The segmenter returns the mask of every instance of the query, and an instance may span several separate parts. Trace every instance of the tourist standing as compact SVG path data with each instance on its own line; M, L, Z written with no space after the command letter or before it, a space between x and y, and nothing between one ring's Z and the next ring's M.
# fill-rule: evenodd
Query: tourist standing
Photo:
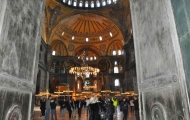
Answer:
M135 112L134 111L134 100L132 98L130 101L131 113Z
M66 100L65 99L61 99L59 103L60 107L60 108L62 119L64 119L64 115L66 106Z
M50 103L51 109L51 116L52 120L57 120L56 109L56 103L54 99L51 99Z
M123 120L127 120L128 112L128 101L124 98L122 103L121 104L122 109L124 116L123 115Z
M115 96L115 98L112 97L112 100L114 108L115 113L117 116L117 109L118 101Z
M44 118L45 114L46 105L46 101L45 98L42 98L40 101L40 107L41 113L41 117Z
M69 119L71 119L72 112L74 108L72 104L72 100L69 100L68 104L67 102L67 109L69 113Z
M89 98L87 98L86 101L86 117L88 115L89 109L88 107L90 102Z
M81 100L79 100L77 106L78 110L78 114L79 120L81 117L81 112L83 105L83 104Z

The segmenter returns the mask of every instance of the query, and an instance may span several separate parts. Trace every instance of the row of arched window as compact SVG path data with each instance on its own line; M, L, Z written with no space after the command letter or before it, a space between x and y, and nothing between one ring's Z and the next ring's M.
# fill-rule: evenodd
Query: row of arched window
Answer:
M120 50L113 50L112 53L113 56L120 55L122 55L122 51ZM93 61L91 60L96 60L96 56L92 57L88 58L87 56L86 60L89 61L87 60ZM61 51L58 51L57 55L60 56L61 56ZM56 51L52 51L52 55L56 55ZM80 57L77 58L80 59Z
M76 7L87 8L97 8L102 7L113 4L115 4L120 0L90 0L92 1L86 0L63 0L63 3L68 4L70 6Z

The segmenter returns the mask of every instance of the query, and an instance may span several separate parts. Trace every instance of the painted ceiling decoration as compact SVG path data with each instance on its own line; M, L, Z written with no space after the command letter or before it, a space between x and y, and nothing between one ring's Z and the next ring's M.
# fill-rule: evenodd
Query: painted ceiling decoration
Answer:
M47 0L46 2L45 23L43 29L43 34L42 36L45 42L51 46L52 50L54 50L56 55L65 56L80 56L81 51L88 47L89 54L93 54L99 58L102 56L112 55L112 50L122 50L122 46L126 43L125 38L126 35L129 36L128 34L124 34L123 29L127 30L131 28L129 23L125 23L128 18L128 9L129 11L128 1L120 0L105 0L106 6L102 6L104 1L104 0L99 0L100 4L104 9L90 9L86 7L79 9L75 6L71 6L77 2L77 6L82 1L84 6L86 1L89 3L94 2L95 4L99 1L97 0L72 0L69 6L68 4L69 0L65 0L65 4L63 4L64 0ZM71 9L71 7L76 8L78 9ZM123 6L123 2L126 6Z
M94 42L98 43L107 41L105 40L110 40L116 37L121 37L119 38L123 40L122 35L118 27L112 22L106 18L96 14L86 13L83 14L80 14L74 15L65 19L61 22L54 28L55 34L57 36L66 41L68 41L80 44L82 43L89 44L85 42L87 37L91 43ZM110 32L113 35L111 36L110 37ZM101 39L100 40L100 35L103 38Z
M47 8L50 14L49 27L53 27L52 26L55 22L56 21L58 16L63 15L60 11L61 7L60 6L56 6L56 7L52 9L48 6L48 8Z

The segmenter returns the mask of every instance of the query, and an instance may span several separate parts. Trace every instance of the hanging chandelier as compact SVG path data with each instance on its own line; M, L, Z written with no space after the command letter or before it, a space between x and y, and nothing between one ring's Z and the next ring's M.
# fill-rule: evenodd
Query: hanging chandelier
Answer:
M92 67L87 64L86 61L86 52L84 49L82 56L82 61L83 61L81 65L78 67L71 67L69 71L70 74L74 74L76 78L77 77L81 77L83 80L84 82L87 77L88 79L90 75L96 76L99 72L100 71L99 68Z

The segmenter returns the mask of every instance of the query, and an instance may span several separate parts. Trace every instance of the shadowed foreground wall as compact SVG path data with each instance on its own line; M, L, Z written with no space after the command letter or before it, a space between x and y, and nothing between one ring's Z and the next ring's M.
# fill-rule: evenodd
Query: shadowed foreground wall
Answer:
M179 30L176 26L175 19L172 6L172 1L168 0L130 0L131 11L133 28L134 34L134 41L136 54L135 56L136 60L137 76L139 91L139 95L141 102L140 107L141 119L146 120L172 120L176 119L181 120L189 120L188 97L187 92L186 81L181 50L179 42L179 38L177 32Z
M0 107L1 105L0 114L0 120L20 119L24 120L28 120L32 119L33 115L33 103L37 70L39 51L41 36L41 22L43 17L44 9L44 1L42 0L1 0L0 9L0 60L1 64L0 65Z

